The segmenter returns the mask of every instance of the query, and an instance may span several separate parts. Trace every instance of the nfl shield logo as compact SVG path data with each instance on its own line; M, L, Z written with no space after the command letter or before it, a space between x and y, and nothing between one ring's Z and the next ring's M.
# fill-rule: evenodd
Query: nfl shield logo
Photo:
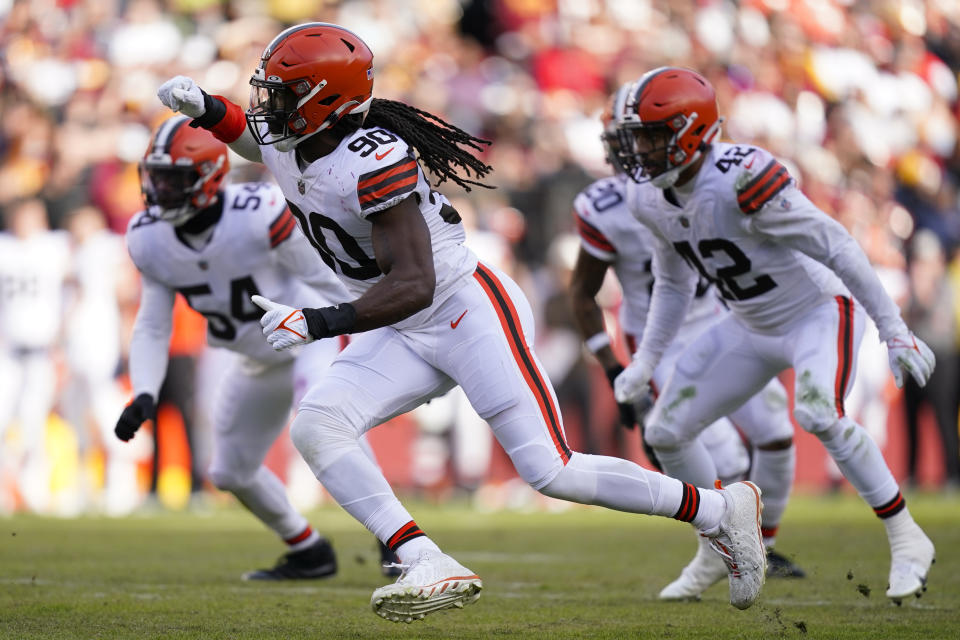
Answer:
M298 179L297 184L299 193L302 195L305 194L305 185L302 179Z

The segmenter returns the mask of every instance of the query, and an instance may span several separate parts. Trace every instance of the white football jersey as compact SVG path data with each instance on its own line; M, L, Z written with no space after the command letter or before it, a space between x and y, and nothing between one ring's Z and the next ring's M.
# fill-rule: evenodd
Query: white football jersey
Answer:
M129 252L137 268L146 276L182 294L191 307L206 317L208 344L226 348L263 363L289 359L292 354L275 352L264 338L259 320L263 312L249 299L254 293L296 307L320 307L331 303L282 266L276 250L286 243L307 241L300 233L278 187L264 183L244 183L227 186L222 193L224 209L208 243L196 250L179 238L175 227L144 212L137 214L129 224L126 237Z
M595 181L575 197L574 206L578 231L583 249L598 259L611 264L621 285L623 300L620 310L620 321L625 333L641 339L649 308L654 279L652 271L654 240L652 232L632 215L627 205L626 194L628 178L624 176L612 176ZM688 309L683 326L691 325L722 312L722 308L708 282L701 278L696 297Z
M70 257L69 238L64 231L51 231L36 234L22 239L7 233L0 233L0 342L16 348L49 348L57 340L63 314L64 281L67 275Z
M474 273L478 258L464 245L465 233L459 215L442 194L432 190L414 155L414 150L396 134L380 128L362 128L343 139L334 151L312 162L303 173L299 170L294 151L282 152L271 146L261 146L262 159L277 180L300 227L325 263L336 272L351 294L358 297L383 277L374 256L370 215L397 204L406 197L415 197L430 232L436 276L436 286L432 308L440 304Z
M750 328L764 333L779 330L818 304L837 296L851 295L834 271L820 262L830 262L832 253L852 240L843 228L815 207L796 187L786 169L767 151L751 145L714 143L695 179L689 199L682 206L672 190L662 190L648 183L627 182L630 211L656 234L664 251L671 247L716 287L727 306Z

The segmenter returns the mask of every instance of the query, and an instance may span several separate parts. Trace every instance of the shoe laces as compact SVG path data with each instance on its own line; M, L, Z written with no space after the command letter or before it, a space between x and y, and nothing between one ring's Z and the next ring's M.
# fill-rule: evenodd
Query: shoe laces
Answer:
M722 543L719 539L715 538L710 541L711 547L719 554L730 571L733 577L739 578L741 576L738 565L734 562L732 554L726 545Z
M387 563L383 563L382 566L388 569L393 568L397 568L401 569L401 573L397 580L398 582L406 576L409 570L412 566L411 564L407 564L396 562L391 562Z

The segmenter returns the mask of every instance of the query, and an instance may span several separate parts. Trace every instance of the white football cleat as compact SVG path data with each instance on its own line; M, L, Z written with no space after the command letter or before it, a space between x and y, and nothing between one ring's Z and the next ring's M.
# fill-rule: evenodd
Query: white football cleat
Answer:
M731 484L720 491L728 506L721 519L718 531L709 537L711 546L722 558L728 569L730 602L737 609L747 609L755 602L765 581L766 573L766 555L760 530L760 517L762 506L760 489L751 482L745 481Z
M891 567L886 595L897 605L901 605L903 598L913 595L919 598L926 589L927 574L935 559L935 549L933 544L923 531L917 525L916 533L909 542L895 544L892 550Z
M408 623L424 618L427 614L451 608L461 608L478 600L483 583L478 576L449 556L440 552L427 550L421 552L416 561L409 565L398 565L404 570L395 583L375 589L371 599L371 607L376 614L390 621Z
M725 562L711 549L710 538L698 534L698 550L691 562L683 569L679 577L661 590L659 600L676 601L698 601L705 590L728 575L728 571Z

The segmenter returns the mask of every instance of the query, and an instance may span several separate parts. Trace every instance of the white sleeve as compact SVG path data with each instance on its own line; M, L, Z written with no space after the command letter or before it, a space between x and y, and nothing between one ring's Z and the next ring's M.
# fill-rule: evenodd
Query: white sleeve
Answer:
M690 302L695 294L698 280L698 276L677 251L658 238L654 242L655 248L652 265L654 281L649 310L641 341L634 358L641 359L654 367L658 364L663 354L672 342L684 320Z
M304 235L296 228L288 239L280 243L275 249L278 261L283 268L296 278L302 281L321 294L325 300L332 304L347 302L353 299L333 271L323 261Z
M130 376L134 397L147 392L156 401L167 370L169 346L172 329L172 315L176 293L173 290L142 274L142 288L140 304L135 321L130 349Z
M860 246L841 224L820 210L792 184L782 191L783 197L770 202L756 213L746 218L748 228L767 236L778 243L801 252L830 268L842 281L876 324L882 342L908 331L896 304L885 291L875 271Z
M228 144L231 150L248 161L262 163L262 157L260 147L251 133L248 125L244 130L243 134L236 140Z

